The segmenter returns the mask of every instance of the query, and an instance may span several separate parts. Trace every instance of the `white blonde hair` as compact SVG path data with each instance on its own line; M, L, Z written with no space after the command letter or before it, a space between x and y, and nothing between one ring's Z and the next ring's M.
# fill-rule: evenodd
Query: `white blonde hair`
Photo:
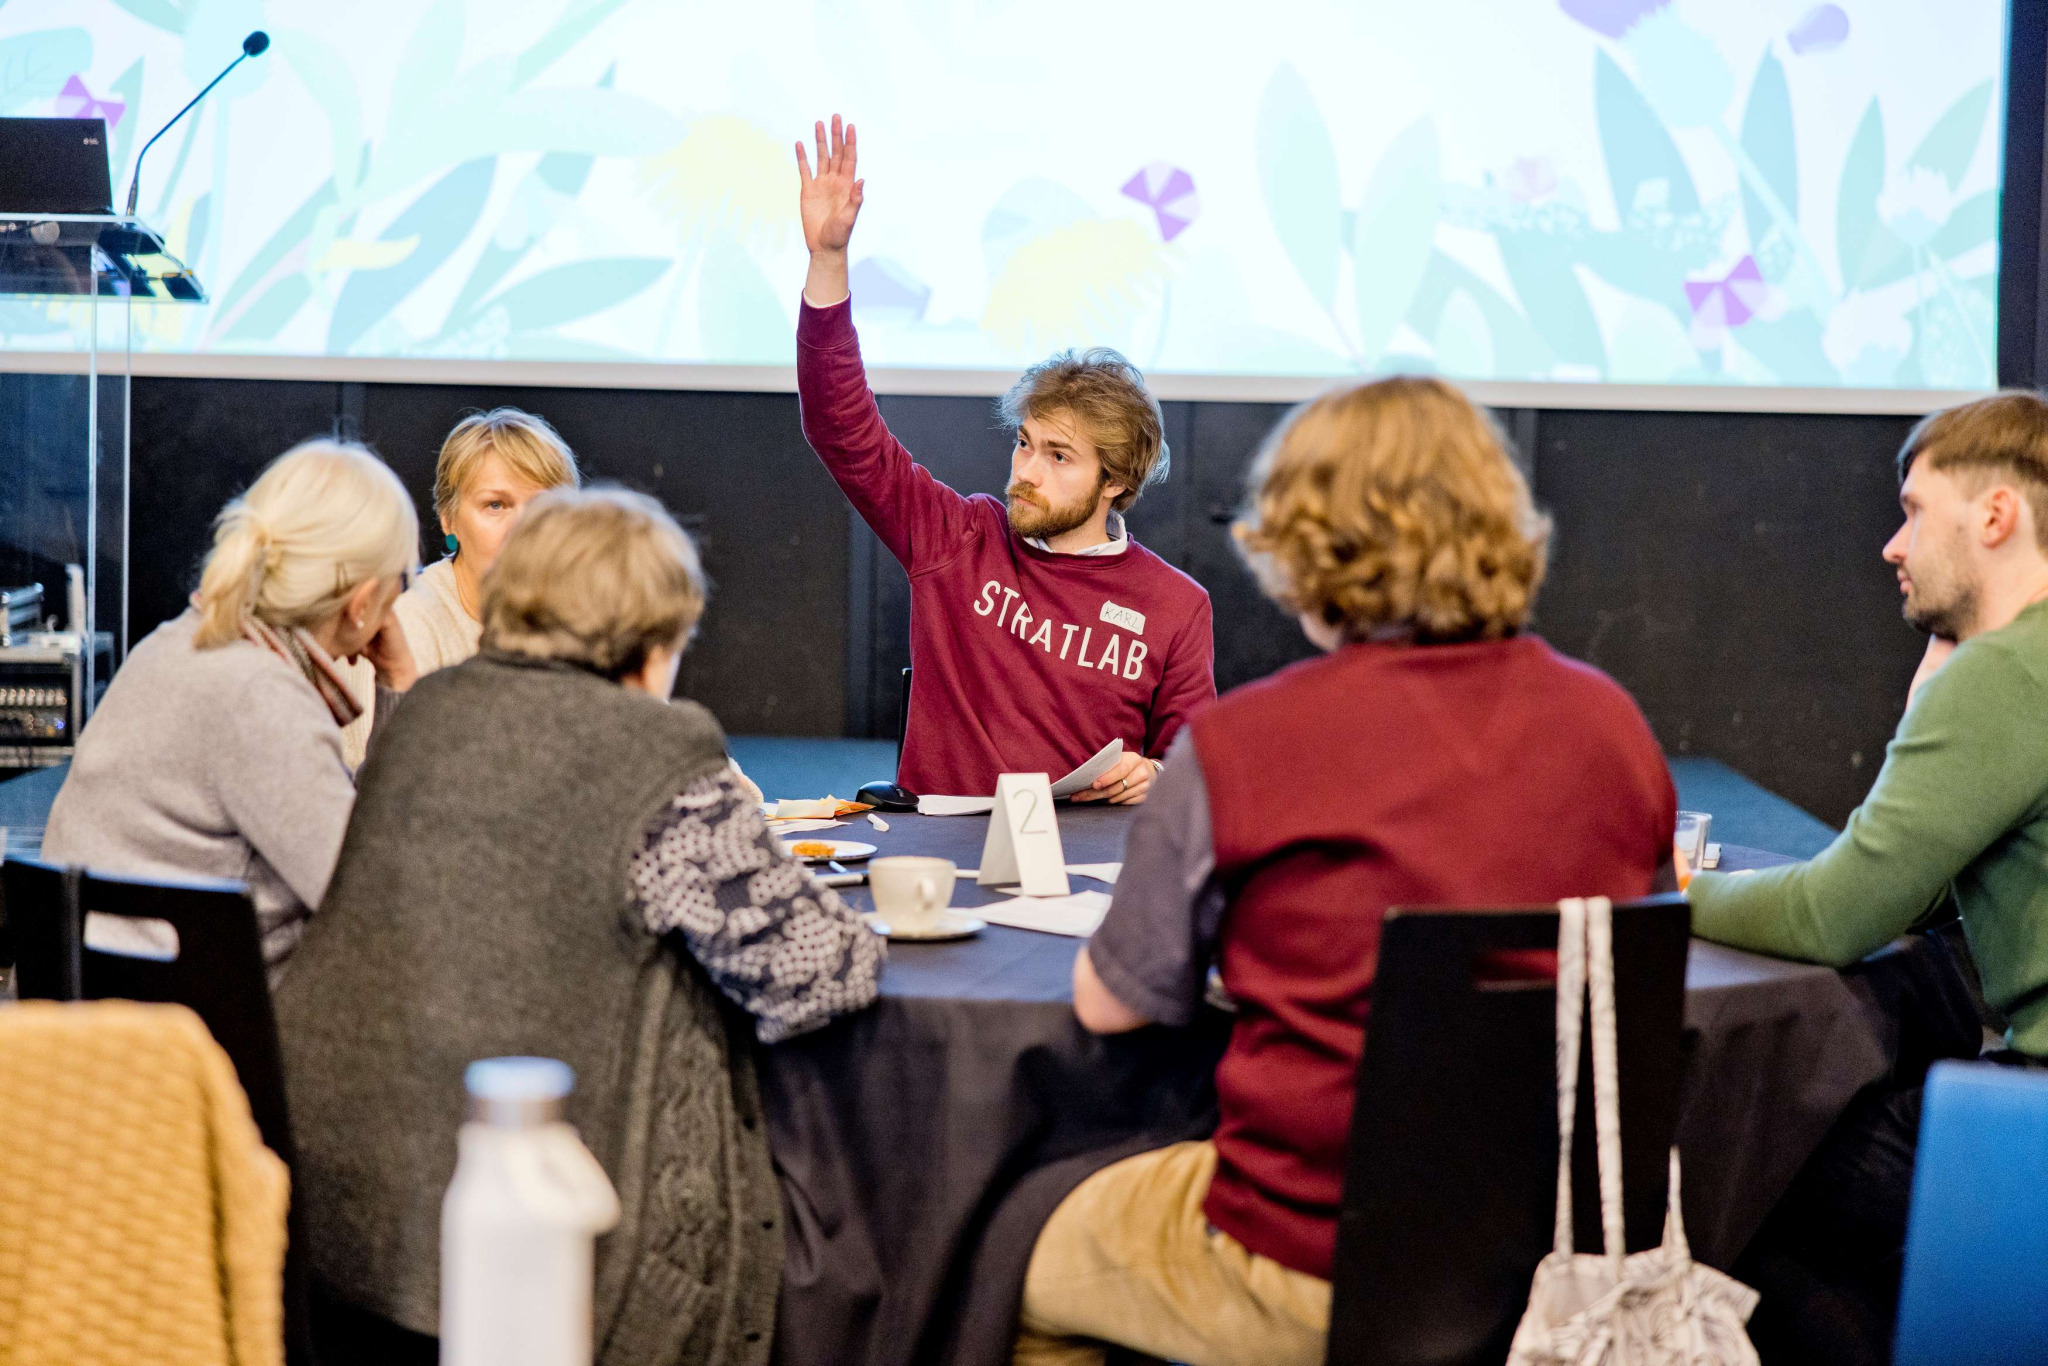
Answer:
M245 614L274 627L306 627L329 616L364 582L399 575L417 567L419 528L414 502L396 475L374 453L355 443L316 438L299 444L273 461L243 495L229 502L216 519L213 546L207 557L196 598L201 617L194 644L209 649L239 639Z

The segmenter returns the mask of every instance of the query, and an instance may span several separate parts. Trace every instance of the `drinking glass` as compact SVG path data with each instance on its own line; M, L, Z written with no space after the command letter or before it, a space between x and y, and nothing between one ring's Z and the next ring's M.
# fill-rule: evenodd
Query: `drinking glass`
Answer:
M1704 860L1712 818L1708 812L1678 811L1674 836L1674 847L1685 868L1687 878L1699 871Z

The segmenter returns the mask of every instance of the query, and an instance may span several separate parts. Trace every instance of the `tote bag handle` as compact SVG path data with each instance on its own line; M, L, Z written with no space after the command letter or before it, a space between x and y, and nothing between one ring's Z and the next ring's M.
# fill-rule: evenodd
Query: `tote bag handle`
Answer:
M1625 1251L1611 903L1607 898L1569 898L1560 902L1556 1020L1559 1157L1554 1250L1564 1258L1575 1254L1572 1167L1580 1048L1587 995L1591 1002L1596 1141L1604 1254L1618 1280Z

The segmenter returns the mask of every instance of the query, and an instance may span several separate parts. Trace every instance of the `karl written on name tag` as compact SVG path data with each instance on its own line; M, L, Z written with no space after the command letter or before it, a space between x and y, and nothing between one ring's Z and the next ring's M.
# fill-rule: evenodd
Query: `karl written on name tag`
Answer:
M1067 896L1071 892L1047 774L1001 774L976 882L985 886L1018 884L1024 896Z
M1146 620L1145 616L1136 610L1105 601L1100 609L1099 618L1104 622L1128 631L1137 636L1143 636Z

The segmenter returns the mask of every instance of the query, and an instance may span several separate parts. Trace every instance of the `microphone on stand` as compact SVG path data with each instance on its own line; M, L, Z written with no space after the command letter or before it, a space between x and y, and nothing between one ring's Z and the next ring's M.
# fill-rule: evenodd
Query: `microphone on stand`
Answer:
M141 163L148 150L188 112L247 58L259 55L266 51L270 42L268 34L259 30L251 33L244 39L241 53L147 142L138 154L126 203L126 215L132 217L136 214Z

